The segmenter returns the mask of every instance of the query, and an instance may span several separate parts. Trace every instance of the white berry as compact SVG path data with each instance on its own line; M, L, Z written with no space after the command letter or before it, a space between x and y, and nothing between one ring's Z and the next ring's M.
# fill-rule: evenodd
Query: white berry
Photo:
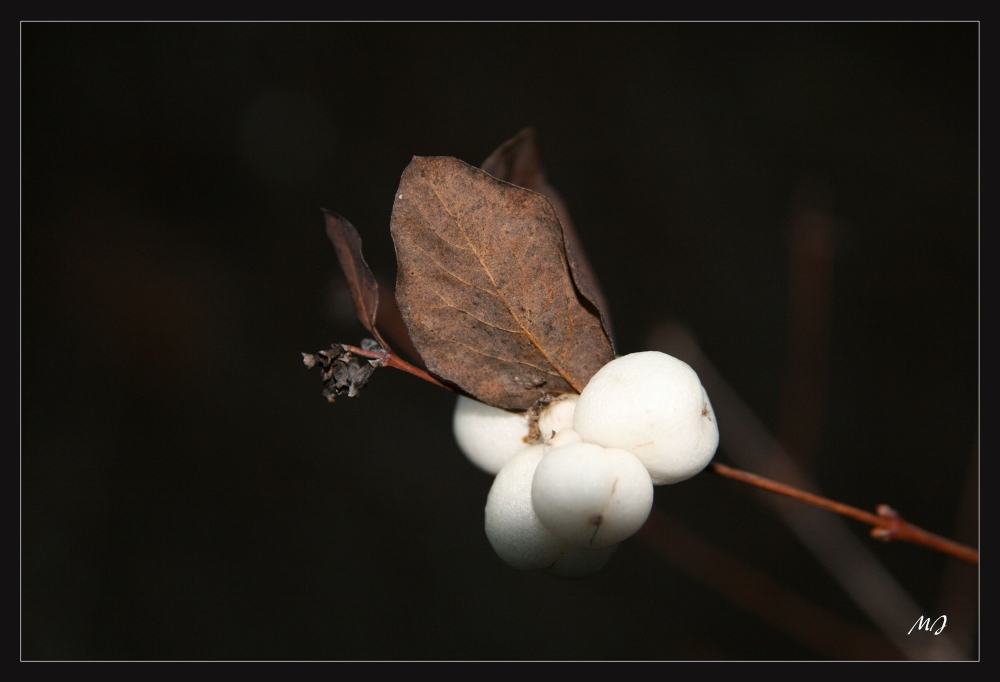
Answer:
M488 495L485 511L485 528L487 537L494 550L503 561L517 569L533 569L552 568L560 563L568 548L539 522L533 510L531 499L531 486L534 473L543 456L541 444L530 447L515 455L498 473ZM572 569L575 560L571 559L566 564L568 570ZM586 557L576 562L588 564ZM595 563L597 559L590 557L590 563Z
M581 394L574 413L574 428L586 442L628 450L641 460L655 484L674 483L692 477L707 466L717 449L719 438L717 422L708 397L696 373L683 361L660 352L651 351L631 354L616 359L601 368L592 378Z
M511 412L485 404L463 396L459 396L453 418L453 431L459 447L469 460L488 473L495 474L516 454L528 446L524 439L529 435L529 424L525 414Z
M582 439L571 426L567 426L550 438L545 441L543 445L545 454L558 447L569 444L581 442Z
M630 452L617 448L605 448L585 441L557 447L546 454L536 468L531 487L532 506L539 521L558 538L575 547L600 549L622 541L637 531L648 517L653 502L653 487L650 477L642 463Z
M563 429L567 427L572 427L575 407L579 398L578 394L564 394L555 399L541 411L538 421L538 428L542 439L547 442Z

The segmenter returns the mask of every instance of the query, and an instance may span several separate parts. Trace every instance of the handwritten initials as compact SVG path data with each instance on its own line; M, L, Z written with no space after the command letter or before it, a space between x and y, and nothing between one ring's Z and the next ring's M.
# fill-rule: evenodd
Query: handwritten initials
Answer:
M929 632L933 631L933 635L938 635L945 629L947 622L947 618L945 615L941 615L932 622L929 618L925 618L921 615L911 628L907 635L912 633L914 629L920 630L924 630ZM941 626L935 631L934 629L939 621L941 621Z

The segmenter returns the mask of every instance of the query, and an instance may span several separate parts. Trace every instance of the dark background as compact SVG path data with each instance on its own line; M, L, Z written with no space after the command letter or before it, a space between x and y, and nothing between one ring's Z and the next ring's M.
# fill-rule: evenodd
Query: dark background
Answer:
M323 401L318 373L303 368L300 353L360 339L319 211L322 206L347 216L361 231L368 263L381 278L395 278L389 216L399 176L413 155L449 155L477 164L521 127L535 125L549 177L565 198L611 304L620 352L643 350L655 325L672 319L690 324L708 357L770 429L776 426L788 353L789 219L804 187L821 187L836 221L827 383L815 473L825 494L867 509L889 502L915 523L947 536L959 536L963 488L978 459L978 25L974 23L770 24L237 24L27 23L21 25L21 656L25 659L767 659L848 657L809 649L630 539L600 574L576 583L511 569L494 556L483 532L483 505L492 480L463 459L450 433L454 396L401 372L379 371L357 400ZM708 474L657 490L657 505L717 546L853 626L881 634L768 509L739 485ZM866 541L924 610L936 617L952 561L920 547ZM963 588L977 602L975 575Z

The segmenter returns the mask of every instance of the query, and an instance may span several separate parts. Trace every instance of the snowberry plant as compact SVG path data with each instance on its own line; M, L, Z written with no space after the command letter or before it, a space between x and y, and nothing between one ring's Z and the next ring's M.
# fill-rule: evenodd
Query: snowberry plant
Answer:
M579 577L601 569L619 543L640 529L652 509L654 484L675 483L695 475L710 461L718 443L718 430L710 402L695 373L684 362L660 353L638 353L616 358L605 303L560 198L544 179L531 131L525 131L499 148L479 169L449 157L415 158L403 173L390 223L400 265L395 299L422 368L391 352L377 325L379 289L362 257L358 232L342 217L327 212L327 229L349 282L359 319L375 337L358 350L342 345L306 358L307 365L322 364L327 399L356 394L380 364L396 365L460 392L452 423L457 444L473 464L496 477L485 505L485 534L500 557L516 568L545 570L562 577Z
M643 352L616 358L598 371L580 394L563 394L543 407L537 416L510 412L459 396L454 415L454 432L460 448L473 463L496 476L486 506L486 533L492 546L502 559L516 568L543 568L559 576L581 576L600 568L611 554L607 550L636 532L647 519L653 503L653 484L676 483L697 474L710 462L718 444L718 427L707 396L695 372L685 363L661 352Z
M414 157L404 172L394 200L391 228L399 265L395 296L402 323L382 326L405 331L392 340L398 348L409 348L409 360L391 349L379 329L379 286L363 258L357 230L342 217L326 211L326 227L351 290L357 316L373 337L356 347L338 343L316 354L304 354L305 364L322 368L325 397L356 396L379 366L397 367L459 394L452 424L456 442L471 462L495 477L485 505L484 532L499 557L514 568L544 570L558 577L583 577L604 567L619 543L638 531L652 511L654 485L683 482L708 466L720 442L716 415L695 371L679 359L653 351L616 357L607 307L560 197L546 181L530 129L503 144L478 169L452 157ZM934 546L896 516L879 518L856 509L855 517L875 525L881 539L901 538ZM714 471L823 506L822 499L715 463ZM844 514L846 506L829 501L827 507Z

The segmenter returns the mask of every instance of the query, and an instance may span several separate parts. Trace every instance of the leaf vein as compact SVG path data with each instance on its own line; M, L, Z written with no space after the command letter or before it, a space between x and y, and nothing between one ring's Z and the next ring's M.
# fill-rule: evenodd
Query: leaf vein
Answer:
M437 260L423 245L419 244L419 240L413 240L417 247L426 254L429 260L435 264L438 268L451 277L465 285L478 290L495 297L503 299L499 293L479 286L463 279L457 275L451 270Z
M477 354L502 362L527 366L539 371L547 375L562 379L563 377L556 373L542 367L537 366L525 361L501 357L490 354L482 350L456 340L441 336L440 338L446 342L458 345L468 349Z
M545 359L569 385L578 391L583 390L568 375L562 366L549 355L519 317L501 291L494 278L492 273L473 243L461 222L449 209L447 204L432 180L428 179L427 183L439 201L444 211L453 222L465 238L471 249L479 261L481 266L495 288L499 296L528 340L534 345Z
M432 292L445 303L441 306L433 306L436 308L448 308L456 310L481 323L492 328L505 332L515 334L521 334L522 332L517 329L508 329L497 325L482 319L474 315L469 311L454 304L447 300L436 291Z
M458 250L475 253L474 249L469 245L462 245L459 243L453 243L437 232L433 227L433 223L424 212L420 202L415 202L416 209L429 227L430 232L441 241L449 246ZM447 210L445 206L445 211L451 219L457 223L457 221ZM442 198L435 192L439 200Z

